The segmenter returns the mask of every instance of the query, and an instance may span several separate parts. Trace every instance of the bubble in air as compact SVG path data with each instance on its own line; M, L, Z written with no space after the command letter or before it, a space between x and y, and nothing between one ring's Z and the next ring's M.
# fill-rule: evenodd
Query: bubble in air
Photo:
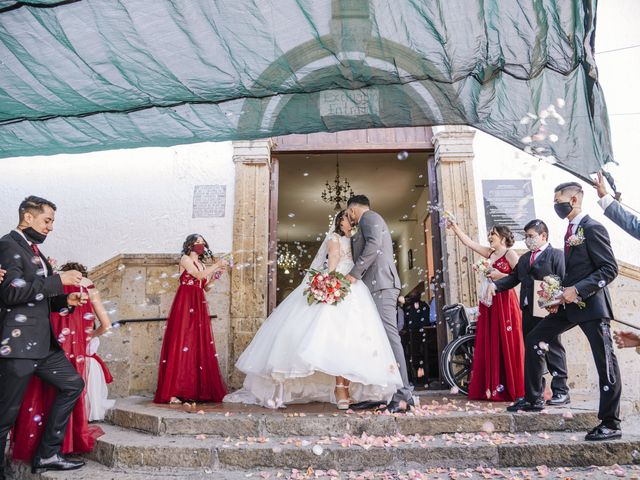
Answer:
M37 423L41 421L42 419L43 418L39 415L34 415L33 420Z
M547 351L549 350L549 345L545 342L542 341L538 343L538 347L542 350Z
M11 333L11 335L13 338L17 338L21 336L21 332L22 333L20 329L13 329Z
M70 329L65 327L61 330L61 334L67 336L65 335L69 335L71 333Z
M35 299L36 301L40 301L44 299L44 294L40 293L38 293L37 295L36 293Z
M322 446L317 444L312 448L313 453L318 456L322 455L323 451L324 451Z
M496 391L499 392L503 392L504 390L504 386L501 384L500 384L496 387Z
M607 392L608 390L609 392L609 386L605 385L604 387L603 385L603 391Z
M95 319L95 315L91 313L88 312L83 315L83 319L87 321L92 321Z
M26 287L26 282L24 279L18 278L16 279L14 279L10 284L12 287L17 288L23 288L25 285Z
M10 346L8 345L4 345L0 347L0 355L2 356L6 356L10 354L12 350Z
M400 151L402 152L398 152L397 157L398 160L402 161L407 159L409 155L407 151Z
M495 425L491 422L488 421L488 422L483 423L482 427L482 431L483 431L490 434L494 432L495 430Z
M69 309L65 308L63 308L59 310L59 315L61 316L65 316L69 314Z

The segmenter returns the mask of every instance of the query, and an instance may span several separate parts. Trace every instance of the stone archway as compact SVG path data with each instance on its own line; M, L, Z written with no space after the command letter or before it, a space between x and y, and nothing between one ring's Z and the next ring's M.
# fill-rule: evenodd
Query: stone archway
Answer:
M323 36L320 49L317 42L302 44L284 54L256 80L254 90L258 96L264 80L268 78L270 83L283 84L296 81L304 94L305 81L315 81L341 68L343 78L351 78L349 85L335 85L336 90L350 96L353 92L364 92L366 102L370 92L375 92L376 86L358 90L358 78L351 75L354 65L360 73L375 77L382 85L397 81L397 76L409 78L428 78L437 71L415 71L415 66L424 62L414 51L394 42L373 37L368 0L333 0L330 35ZM232 275L231 326L229 343L230 365L234 364L266 317L267 312L269 264L269 213L271 201L271 139L234 142L234 160L236 168L236 194L233 242L240 266ZM467 127L454 127L440 131L434 139L439 189L443 194L445 208L455 214L470 234L477 234L473 176L471 165L473 132ZM395 87L402 102L423 121L428 117L436 125L441 118L440 109L452 109L448 98L456 98L450 85L416 81L404 86ZM470 278L466 253L450 236L442 235L445 253L443 278L448 285L446 301L474 302L476 297L475 284ZM280 118L295 95L275 96L252 109L244 108L239 119L239 128L264 124L265 130ZM306 100L311 107L318 109L315 120L327 125L332 116L322 116L322 94L311 92ZM239 386L242 376L232 368L230 379L231 386ZM406 125L416 125L411 117ZM378 124L372 119L371 126L383 126ZM310 127L310 131L324 130Z

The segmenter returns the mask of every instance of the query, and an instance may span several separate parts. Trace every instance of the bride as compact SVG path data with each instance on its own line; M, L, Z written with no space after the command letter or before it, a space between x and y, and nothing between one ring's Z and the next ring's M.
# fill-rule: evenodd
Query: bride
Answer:
M403 385L393 353L371 294L363 282L352 283L350 293L339 303L332 305L321 303L308 304L304 292L309 275L268 317L238 360L236 367L246 375L242 389L226 396L223 401L256 404L271 408L280 408L291 403L326 402L336 403L339 410L347 410L352 401L361 401L373 398L385 403ZM351 250L351 225L343 210L335 216L333 232L327 235L311 265L311 269L336 271L344 275L349 273L354 265Z

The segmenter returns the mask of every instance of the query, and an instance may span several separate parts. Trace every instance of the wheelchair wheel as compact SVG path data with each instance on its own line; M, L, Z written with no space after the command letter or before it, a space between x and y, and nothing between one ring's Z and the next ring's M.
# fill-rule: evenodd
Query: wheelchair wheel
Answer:
M446 382L452 387L457 387L460 393L467 395L469 382L471 374L472 363L475 340L475 335L469 334L460 337L448 344L442 352L441 363L441 373Z

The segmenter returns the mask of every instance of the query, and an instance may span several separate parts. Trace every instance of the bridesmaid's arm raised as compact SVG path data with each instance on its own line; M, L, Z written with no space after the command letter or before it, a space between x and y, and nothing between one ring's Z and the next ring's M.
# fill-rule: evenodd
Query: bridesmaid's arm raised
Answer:
M187 255L183 255L180 262L180 266L182 269L187 271L190 275L199 280L203 280L212 275L222 266L221 261L216 262L206 267L202 270L199 270L196 266L192 258Z
M481 255L486 258L490 257L494 250L490 247L484 246L472 240L468 235L464 233L454 221L448 220L447 224L447 228L452 230L455 234L461 241L465 245L470 248L477 253Z

